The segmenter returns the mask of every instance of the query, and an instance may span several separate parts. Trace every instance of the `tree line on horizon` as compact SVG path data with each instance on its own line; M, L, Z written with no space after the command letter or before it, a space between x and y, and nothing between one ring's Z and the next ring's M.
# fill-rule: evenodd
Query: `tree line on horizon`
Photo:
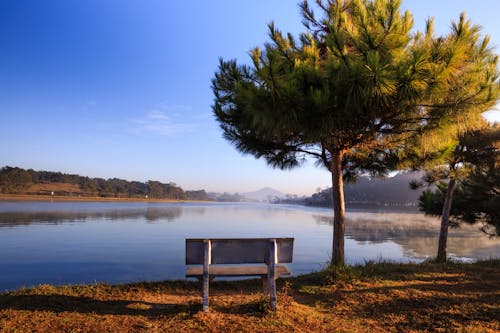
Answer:
M0 170L0 193L9 194L20 194L49 195L53 193L55 195L102 197L133 198L165 199L178 200L209 200L205 190L185 191L174 183L162 183L158 181L150 180L146 182L131 181L115 178L108 179L96 178L92 178L75 174L67 174L59 172L47 171L36 171L32 169L24 169L17 167L4 166ZM59 185L67 184L76 185L69 188ZM43 189L32 185L44 184Z
M360 177L355 182L347 183L345 187L345 199L346 207L355 208L364 208L368 209L373 208L377 209L384 208L389 208L416 209L419 201L419 196L423 190L417 191L413 191L408 185L413 179L422 177L422 172L403 172L389 178L383 177ZM332 187L323 189L319 189L310 196L293 198L277 198L272 201L276 203L301 204L309 206L332 207L333 196Z

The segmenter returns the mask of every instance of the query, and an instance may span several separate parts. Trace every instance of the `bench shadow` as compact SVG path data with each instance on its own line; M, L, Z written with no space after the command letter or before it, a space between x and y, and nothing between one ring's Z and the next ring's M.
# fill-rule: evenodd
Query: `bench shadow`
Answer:
M217 312L225 314L242 315L253 317L263 317L267 314L268 310L268 303L261 301L254 301L246 303L233 304L229 306L213 306L212 309Z
M90 313L104 315L127 315L153 317L175 315L181 313L192 313L195 306L189 303L181 304L173 304L155 303L132 300L115 300L103 301L88 297L69 296L55 295L4 295L0 297L0 310L5 310L10 309L15 310L38 311L48 311L57 313L64 312L77 312L85 314Z
M92 297L55 294L39 295L19 293L0 295L0 310L44 311L57 313L68 312L75 312L85 314L112 315L125 315L151 317L172 316L182 313L192 315L202 311L201 298L201 281L175 281L168 284L168 289L163 282L136 283L120 286L126 292L132 292L137 289L168 293L174 295L184 296L188 294L192 296L197 295L195 299L180 301L176 303L155 303L132 299L100 300ZM257 293L263 295L257 300L240 300L229 305L211 301L210 307L211 311L229 314L244 314L259 317L263 316L268 312L269 304L269 296L263 292L261 279L244 279L246 280L233 281L217 280L210 283L210 297L224 296L234 294L252 294ZM279 279L277 285L279 291L284 282Z

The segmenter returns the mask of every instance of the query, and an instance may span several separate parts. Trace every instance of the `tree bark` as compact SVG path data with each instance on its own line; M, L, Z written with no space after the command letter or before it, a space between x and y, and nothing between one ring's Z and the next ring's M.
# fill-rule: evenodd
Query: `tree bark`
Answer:
M441 218L440 234L439 236L438 251L436 259L437 262L445 262L447 258L447 252L446 254L448 232L449 224L449 220L452 202L454 189L455 189L456 181L453 177L449 181L444 203Z
M333 243L331 265L338 266L344 266L344 237L345 227L344 225L345 209L343 185L342 170L342 159L344 152L340 150L332 153L331 169L332 179L333 205L334 212L333 233Z

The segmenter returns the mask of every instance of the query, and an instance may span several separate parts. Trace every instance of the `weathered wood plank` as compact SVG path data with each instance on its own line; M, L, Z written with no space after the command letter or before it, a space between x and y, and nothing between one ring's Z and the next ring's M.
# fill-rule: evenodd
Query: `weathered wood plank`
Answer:
M257 266L216 266L212 265L210 268L210 276L225 276L229 277L234 276L268 276L268 269L267 265ZM186 277L198 277L203 275L203 266L193 266L187 268L186 273ZM275 265L275 275L277 279L280 276L290 275L291 273L287 267L283 265Z
M268 254L269 239L265 238L257 238L253 239L211 239L212 257L211 264L233 264L262 263L267 262ZM186 239L186 264L203 264L203 239ZM278 262L283 263L292 263L294 238L276 238Z

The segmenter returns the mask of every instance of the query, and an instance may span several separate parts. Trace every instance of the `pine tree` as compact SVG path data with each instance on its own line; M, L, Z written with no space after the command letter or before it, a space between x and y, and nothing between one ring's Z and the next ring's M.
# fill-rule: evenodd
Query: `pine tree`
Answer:
M239 151L263 158L273 167L292 168L300 165L311 156L332 173L334 219L332 265L344 265L344 203L343 180L365 173L382 174L395 167L398 160L396 155L405 150L407 140L429 129L440 128L467 115L468 109L460 107L486 98L492 79L483 72L481 85L470 86L470 95L463 95L457 82L465 83L479 66L467 54L466 41L471 42L467 36L453 33L443 37L435 38L430 20L424 33L411 33L413 21L410 12L400 12L401 0L370 0L334 1L316 1L319 18L306 0L300 6L306 31L297 39L290 34L283 35L271 22L269 26L269 39L262 49L256 48L251 51L253 65L238 65L236 60L221 61L212 83L215 99L213 110L227 140L233 143Z
M500 126L489 126L463 134L453 152L452 158L448 160L448 166L444 165L441 170L436 168L428 171L425 181L429 184L437 182L437 189L426 189L419 198L420 209L427 214L441 216L441 230L437 256L436 260L441 262L446 260L447 231L449 226L457 226L463 222L474 224L475 223L482 223L481 229L491 235L500 235Z

